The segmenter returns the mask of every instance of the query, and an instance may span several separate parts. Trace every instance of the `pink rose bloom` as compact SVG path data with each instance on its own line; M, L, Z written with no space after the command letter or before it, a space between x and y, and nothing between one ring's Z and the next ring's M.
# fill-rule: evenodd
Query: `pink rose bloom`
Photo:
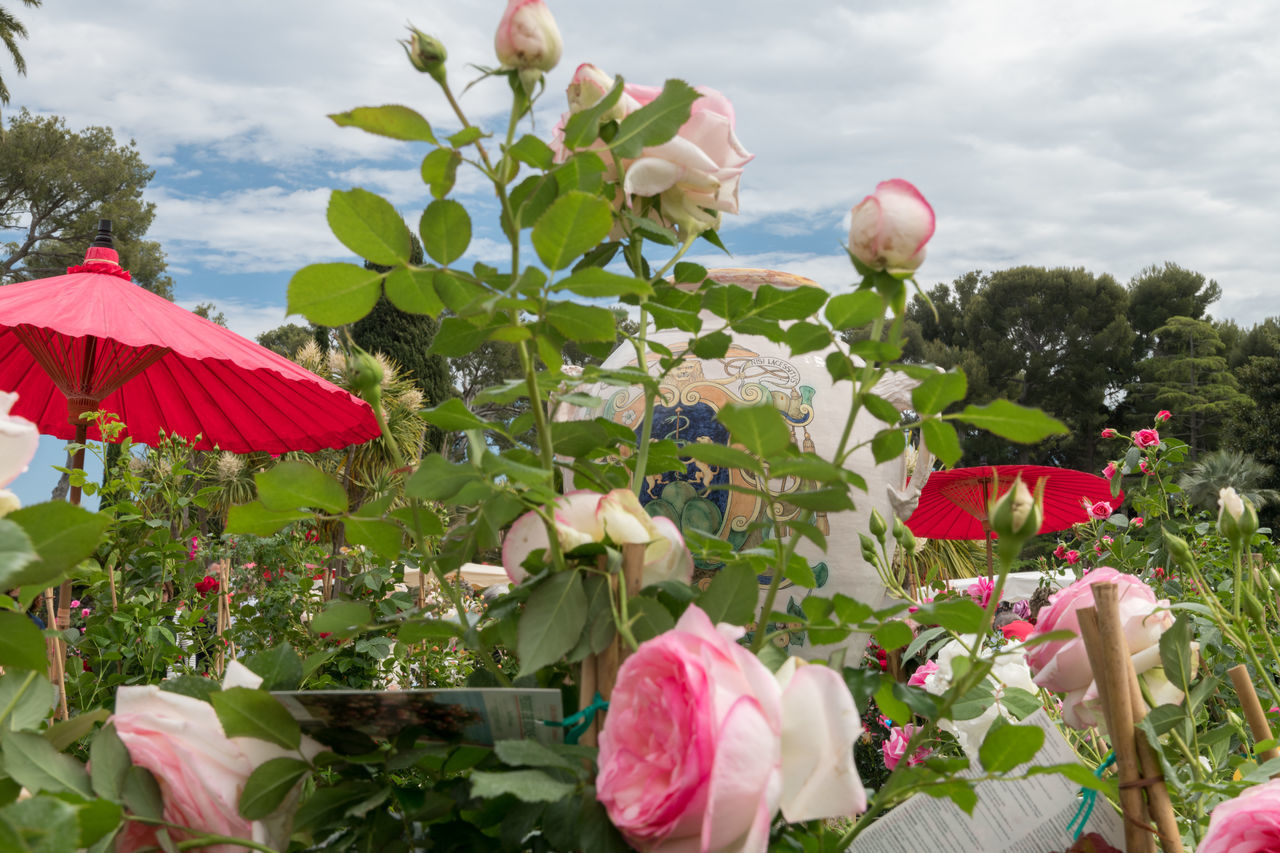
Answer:
M978 604L985 609L988 605L995 588L994 581L985 577L978 579L975 583L968 587L967 591L970 597Z
M935 217L933 209L921 193L909 182L899 178L879 183L874 193L866 197L852 209L849 243L850 250L858 260L870 267L895 272L912 272L920 266L926 255L925 247L935 232Z
M1135 517L1130 521L1130 525L1136 528L1140 528L1144 527L1145 522L1143 517Z
M563 46L562 38L552 14L542 0L509 0L508 5L500 21L494 40L495 52L503 68L530 69L549 71L554 68L561 58Z
M1216 806L1211 813L1208 831L1196 849L1197 853L1263 853L1280 849L1280 780L1273 780L1247 789L1234 799L1225 801Z
M1114 462L1109 462L1104 468L1102 472L1103 476L1107 479L1112 479L1115 477L1117 469Z
M1079 560L1081 555L1078 550L1073 549L1066 552L1065 558L1069 565L1073 565Z
M80 614L82 618L88 618L91 612L90 608L82 608Z
M1171 419L1172 415L1169 410L1161 410L1156 414L1155 419L1157 423L1164 423Z
M1136 446L1143 448L1151 447L1159 445L1160 439L1158 432L1153 429L1144 429L1133 433L1133 440Z
M852 748L862 729L849 692L837 672L791 658L775 677L756 657L736 642L744 630L727 624L714 625L696 605L687 609L674 629L642 644L621 667L600 741L597 795L613 822L633 846L646 851L766 851L770 824L779 807L789 822L852 814L865 809L865 794L853 765Z
M1113 510L1109 502L1101 501L1091 503L1085 499L1083 504L1090 517L1096 520L1104 520L1109 518L1112 514Z
M926 679L938 670L938 662L930 660L918 667L909 678L908 684L924 688Z
M1104 439L1114 438L1118 434L1116 430L1112 428L1105 428L1100 432L1100 437Z
M111 719L134 764L146 768L156 777L164 801L163 820L191 829L191 836L178 832L171 833L176 842L202 833L244 838L281 848L287 843L296 797L290 797L276 813L264 821L249 821L239 815L238 801L245 782L256 767L269 759L297 754L262 740L245 737L227 738L211 704L150 685L118 688L115 713ZM130 821L117 841L117 853L127 853L157 844L154 828ZM256 687L262 680L236 661L229 664L224 686ZM240 845L215 845L204 849L225 853L245 849ZM312 757L320 751L319 745L304 737L302 749Z
M912 724L901 727L894 727L891 731L889 736L882 744L882 756L887 769L893 770L902 759L912 736L916 729ZM908 766L914 766L920 764L928 757L930 750L926 747L919 747L915 754L908 758Z
M1098 567L1079 580L1052 596L1048 607L1041 610L1034 630L1028 639L1057 630L1070 630L1078 635L1070 639L1039 644L1027 651L1026 660L1037 685L1050 691L1065 694L1063 718L1071 726L1082 728L1093 723L1081 704L1097 695L1092 673L1082 639L1078 636L1079 625L1078 608L1094 606L1092 585L1096 583L1113 583L1117 585L1121 621L1129 648L1139 674L1159 664L1157 643L1161 634L1174 624L1167 599L1157 600L1155 593L1139 579L1108 567Z
M668 579L691 581L693 568L692 557L677 526L668 517L650 517L630 489L616 489L604 495L587 490L578 490L563 496L556 503L553 512L555 528L561 549L566 552L583 545L607 541L616 546L627 544L646 544L642 584L646 586ZM513 583L519 583L527 574L522 564L532 552L549 547L546 525L536 511L529 511L513 522L504 540L502 558L504 568Z
M690 118L670 141L643 150L635 160L624 160L623 199L634 206L634 197L660 198L660 222L696 233L719 227L721 212L737 214L739 185L744 166L754 158L736 137L734 108L728 98L712 88L694 87L701 97L692 104ZM570 115L597 103L614 86L614 78L592 65L586 63L577 69L567 91L571 112L563 116L550 143L558 161L566 160L570 153L563 145L563 129ZM662 88L625 84L621 100L606 117L619 120L656 99ZM618 181L609 156L605 180Z
M1060 543L1053 552L1054 556L1059 559L1064 559L1066 555L1066 549L1065 545Z

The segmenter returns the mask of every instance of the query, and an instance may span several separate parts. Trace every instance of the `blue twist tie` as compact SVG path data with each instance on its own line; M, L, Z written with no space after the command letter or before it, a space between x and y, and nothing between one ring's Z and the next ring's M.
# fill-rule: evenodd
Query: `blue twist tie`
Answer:
M543 720L537 721L543 725L566 728L564 739L566 744L575 745L581 736L589 728L598 712L608 710L609 703L603 699L600 693L596 692L591 704L561 721L549 721Z
M1081 789L1081 802L1075 814L1066 827L1068 833L1072 833L1072 841L1079 840L1091 815L1097 798L1097 792L1092 789ZM1107 768L1113 765L1116 758L1113 750L1094 771L1094 775L1100 779Z

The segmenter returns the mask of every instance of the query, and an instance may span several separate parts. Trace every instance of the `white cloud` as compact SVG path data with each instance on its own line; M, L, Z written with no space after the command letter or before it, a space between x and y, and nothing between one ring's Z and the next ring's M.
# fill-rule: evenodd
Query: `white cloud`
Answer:
M243 337L253 340L262 333L288 323L306 324L305 319L294 317L286 317L286 306L281 304L254 303L219 295L197 294L177 300L177 305L190 310L203 303L214 303L214 314L221 312L225 316L227 327Z

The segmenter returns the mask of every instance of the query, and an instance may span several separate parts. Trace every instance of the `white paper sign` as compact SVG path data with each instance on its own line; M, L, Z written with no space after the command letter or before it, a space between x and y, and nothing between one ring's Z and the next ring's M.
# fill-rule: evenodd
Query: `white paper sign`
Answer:
M1079 808L1080 788L1060 774L1047 774L1013 782L987 781L976 785L978 800L972 816L966 814L949 799L939 799L918 793L867 828L850 847L857 853L915 853L932 850L946 850L955 853L1048 853L1066 850L1073 842L1067 827ZM1034 760L1013 770L1014 776L1023 773L1028 766L1073 763L1079 759L1047 714L1042 709L1021 722L1025 725L1037 725L1046 731L1044 745ZM1123 824L1120 815L1104 796L1099 795L1084 832L1096 832L1122 850Z

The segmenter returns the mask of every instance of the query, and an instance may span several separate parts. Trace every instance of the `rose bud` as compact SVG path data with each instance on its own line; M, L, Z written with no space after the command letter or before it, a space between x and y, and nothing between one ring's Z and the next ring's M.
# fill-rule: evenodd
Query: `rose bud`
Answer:
M935 218L933 210L921 193L908 181L896 179L880 183L873 194L863 199L852 211L849 239L849 248L853 255L866 266L895 273L910 273L917 269L925 258L925 246L935 231Z
M447 57L447 51L441 42L433 36L428 35L409 25L410 39L400 41L411 63L418 71L430 74L437 82L444 83L446 75L444 64Z
M499 62L507 69L550 71L559 62L563 46L560 32L550 11L542 0L510 0L495 34L495 49Z
M1254 532L1258 529L1259 523L1256 511L1252 503L1239 495L1233 487L1226 487L1220 490L1219 504L1218 531L1237 549L1242 548L1250 541Z

